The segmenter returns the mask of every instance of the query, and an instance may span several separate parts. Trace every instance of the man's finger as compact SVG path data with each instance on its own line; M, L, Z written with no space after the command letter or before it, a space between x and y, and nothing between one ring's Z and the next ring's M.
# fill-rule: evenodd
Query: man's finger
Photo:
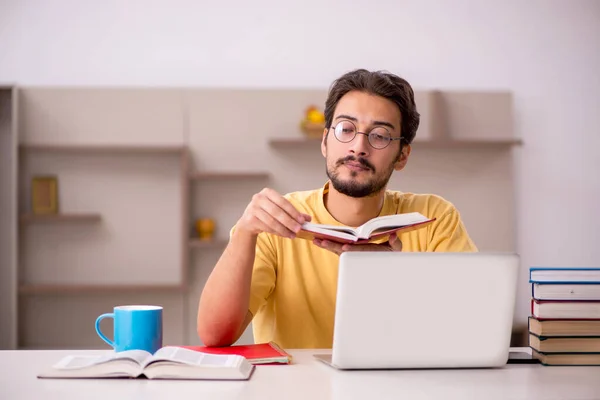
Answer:
M388 251L391 249L389 245L385 243L381 243L383 244L372 244L354 245L350 245L346 248L343 250L350 251Z
M331 241L315 239L313 242L316 245L320 247L331 251L339 255L344 252L349 251L392 251L394 250L389 243L375 244L342 244ZM401 243L400 246L401 249Z
M389 243L393 251L402 251L402 243L401 241L396 234L394 234L390 236L390 238Z
M288 228L266 211L262 209L258 209L255 214L256 218L262 225L262 230L267 232L292 239L295 238L296 233Z
M315 239L313 243L320 247L326 249L335 253L339 255L344 251L342 247L346 246L332 241Z
M270 201L286 212L289 216L295 220L300 223L304 223L305 219L302 213L301 213L285 198L274 191L270 190L266 192L267 196Z
M293 218L276 204L269 200L262 203L261 206L264 211L272 217L274 218L276 224L280 224L284 226L293 233L298 232L301 228L301 223Z

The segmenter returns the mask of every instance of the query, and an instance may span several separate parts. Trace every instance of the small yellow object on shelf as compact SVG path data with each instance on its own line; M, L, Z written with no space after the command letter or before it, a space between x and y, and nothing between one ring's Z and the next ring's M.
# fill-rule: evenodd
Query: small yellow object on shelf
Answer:
M309 137L314 138L318 138L322 137L325 127L325 116L316 106L312 105L305 110L305 116L300 125L303 132Z
M215 225L215 221L210 218L201 218L196 220L196 230L198 234L200 240L212 240L214 235Z
M34 215L57 214L58 212L58 180L57 176L52 175L48 176L33 176L31 184L31 197L32 211Z
M312 109L307 113L306 118L307 120L314 123L324 123L325 121L325 117L323 113L315 109Z

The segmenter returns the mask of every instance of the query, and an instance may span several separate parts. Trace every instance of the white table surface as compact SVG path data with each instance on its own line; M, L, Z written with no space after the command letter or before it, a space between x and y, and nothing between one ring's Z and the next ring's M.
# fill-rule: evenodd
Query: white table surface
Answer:
M338 371L314 359L311 355L325 351L290 350L295 362L290 365L258 366L249 381L159 381L132 379L37 379L36 374L68 354L102 354L107 352L102 350L20 350L16 351L0 351L0 399L38 400L95 399L192 399L197 400L242 399L255 400L278 399L286 400L303 399L315 400L324 399L348 400L357 399L381 400L392 399L526 399L530 400L543 399L600 399L600 367L547 367L540 365L511 364L499 369L360 371Z

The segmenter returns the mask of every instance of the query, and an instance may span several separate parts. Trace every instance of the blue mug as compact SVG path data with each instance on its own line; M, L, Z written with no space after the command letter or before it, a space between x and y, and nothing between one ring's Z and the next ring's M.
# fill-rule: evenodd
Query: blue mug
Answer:
M141 305L131 305L127 306L120 306L114 307L113 312L100 315L96 320L95 324L95 328L98 335L117 352L132 350L144 350L153 354L162 347L163 334L162 321L162 312L163 308L159 306ZM100 330L100 321L106 318L114 318L114 341L109 340Z

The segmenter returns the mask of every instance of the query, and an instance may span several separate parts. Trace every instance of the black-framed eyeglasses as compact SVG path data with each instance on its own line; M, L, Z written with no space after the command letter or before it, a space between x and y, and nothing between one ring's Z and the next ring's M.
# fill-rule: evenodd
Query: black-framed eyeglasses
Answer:
M369 133L359 132L353 122L345 120L339 122L333 127L334 135L339 142L348 143L355 139L357 134L361 134L367 136L369 144L376 149L385 149L393 140L402 140L402 137L392 137L390 132L387 128L380 126L373 128Z

